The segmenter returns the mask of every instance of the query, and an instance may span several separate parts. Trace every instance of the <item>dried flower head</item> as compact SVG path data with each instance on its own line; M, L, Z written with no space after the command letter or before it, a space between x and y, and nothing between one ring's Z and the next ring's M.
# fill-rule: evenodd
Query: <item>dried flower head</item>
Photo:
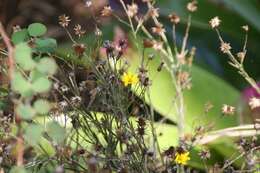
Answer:
M209 159L211 155L210 154L209 150L205 149L203 149L203 150L199 152L199 155L202 160L206 160Z
M173 13L168 16L170 20L173 24L178 24L180 21L180 17L175 13Z
M98 28L96 28L95 31L95 35L100 37L101 35L102 37L102 31Z
M68 15L67 17L64 13L63 15L59 16L59 24L63 27L65 28L66 26L67 28L71 20L70 19Z
M189 160L190 160L189 153L190 152L184 151L182 152L176 152L175 157L175 161L177 164L186 165Z
M158 25L154 27L152 27L152 32L156 34L161 35L165 33L166 32L162 25Z
M65 85L62 85L60 88L62 92L67 92L69 89L69 87Z
M250 108L253 109L260 107L260 99L255 97L251 97L253 98L250 98L249 103Z
M221 21L218 16L217 16L213 18L209 21L211 28L213 28L213 29L218 27L220 25Z
M233 115L235 111L235 107L225 104L222 106L222 113L225 115Z
M19 25L15 25L16 26L12 26L14 27L12 28L14 33L18 31L21 31L21 27Z
M76 54L76 55L81 56L82 56L86 49L86 48L85 44L75 44L73 45L74 51Z
M193 12L195 12L196 11L198 7L197 6L197 1L195 0L192 1L187 4L187 7L188 11Z
M72 97L70 101L71 101L72 105L77 106L80 104L82 99L80 98L82 97L77 96L73 96L75 97Z
M247 32L249 31L249 26L248 25L244 25L243 27L242 25L242 29Z
M68 106L67 100L66 102L65 100L58 103L59 108L63 110L67 108L66 107Z
M87 7L91 7L92 5L92 1L90 0L86 0L85 3L86 8Z
M84 30L82 30L82 26L80 24L76 24L78 25L75 25L74 29L75 35L78 35L76 36L80 37L86 33L86 31Z
M221 52L226 53L227 53L232 49L230 45L230 43L228 43L222 42L220 48Z
M133 85L137 83L138 82L138 78L136 74L133 74L129 72L125 72L127 73L124 73L121 79L124 85L124 86Z
M132 18L133 17L138 13L138 8L137 4L133 3L131 5L127 5L127 15Z
M153 47L156 51L157 50L161 51L163 48L163 43L162 42L154 41Z
M245 52L239 52L238 51L237 56L241 63L242 62L243 62L245 58L245 54L246 56Z
M159 8L157 8L151 7L148 12L149 16L152 17L157 17L155 18L159 17Z
M107 17L111 16L112 12L112 10L110 6L105 6L101 12L101 16L106 17Z

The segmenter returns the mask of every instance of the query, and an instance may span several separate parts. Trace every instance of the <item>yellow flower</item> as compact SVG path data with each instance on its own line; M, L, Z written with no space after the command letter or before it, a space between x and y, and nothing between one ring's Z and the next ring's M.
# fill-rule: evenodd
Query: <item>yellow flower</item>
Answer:
M136 84L138 82L138 78L136 74L133 74L129 72L125 73L127 72L125 72L122 77L122 79L121 79L125 87L126 86Z
M178 151L175 155L175 162L178 164L186 165L188 163L186 162L190 160L189 153L189 152L178 153Z

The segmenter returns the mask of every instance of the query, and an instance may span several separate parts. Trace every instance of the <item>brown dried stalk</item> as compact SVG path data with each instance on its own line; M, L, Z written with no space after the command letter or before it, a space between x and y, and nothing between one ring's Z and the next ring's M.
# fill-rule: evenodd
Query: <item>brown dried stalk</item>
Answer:
M1 22L0 23L0 33L4 43L5 43L6 46L8 51L8 59L9 71L8 76L9 74L9 80L11 81L13 76L14 66L14 47L13 47L7 34L5 31L5 30Z
M14 48L1 22L0 23L0 33L3 40L7 48L8 54L8 67L9 65L8 71L9 81L11 82L12 78L13 80L14 67L15 63L14 58ZM19 115L15 115L16 119L17 119L16 123L19 129L18 128L17 139L17 151L16 162L17 166L21 166L23 165L23 161L24 149L23 139L20 132L20 123L21 123Z

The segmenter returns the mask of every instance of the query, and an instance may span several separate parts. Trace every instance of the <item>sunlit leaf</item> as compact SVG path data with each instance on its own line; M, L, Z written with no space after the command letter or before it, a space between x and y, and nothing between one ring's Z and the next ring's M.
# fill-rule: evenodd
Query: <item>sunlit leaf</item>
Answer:
M46 26L40 23L32 23L34 24L30 24L28 28L28 31L30 35L34 37L41 36L45 34L47 30Z

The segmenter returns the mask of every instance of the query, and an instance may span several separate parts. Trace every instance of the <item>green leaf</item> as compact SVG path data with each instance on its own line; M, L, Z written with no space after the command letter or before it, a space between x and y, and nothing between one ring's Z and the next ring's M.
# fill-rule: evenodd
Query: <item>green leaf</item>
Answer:
M23 96L31 96L32 94L32 90L31 85L23 76L20 72L15 72L14 75L14 77L12 81L12 89L17 92L21 94Z
M45 114L48 113L51 107L48 101L46 100L40 99L34 102L34 106L33 106L36 112L41 114Z
M33 118L35 114L35 110L30 106L32 105L25 105L21 103L17 106L16 110L17 114L23 119L29 120Z
M10 173L27 173L26 169L23 167L14 166L13 168L12 166L12 170L11 168Z
M25 70L31 70L35 67L35 63L33 59L31 57L31 52L32 54L31 48L26 44L28 43L21 43L17 45L16 44L15 51L15 59L18 64Z
M36 51L43 52L54 52L55 48L57 47L57 43L55 39L49 38L45 38L47 39L37 39L35 43L36 43Z
M41 73L52 75L56 72L57 68L56 62L53 59L49 58L42 58L39 62L37 66L38 71L43 72Z
M57 122L54 121L47 124L47 132L48 134L52 139L54 141L57 143L62 143L65 138L66 134L66 132L64 128L60 126Z
M15 45L26 41L30 38L29 37L27 29L23 29L19 31L13 33L11 39L12 41Z
M34 24L30 24L28 28L28 31L31 36L36 37L44 35L47 31L47 30L46 26L40 23L32 23Z
M42 135L43 131L44 133L44 127L43 129L42 125L36 124L31 124L26 127L24 136L26 141L31 145L36 145L40 142Z
M48 77L41 77L37 79L32 83L32 87L35 92L41 93L46 92L50 89L51 85L51 82L46 78Z
M35 69L31 71L30 76L30 80L33 82L40 78L47 76L46 75L40 72L36 69ZM36 67L37 69L38 64Z

